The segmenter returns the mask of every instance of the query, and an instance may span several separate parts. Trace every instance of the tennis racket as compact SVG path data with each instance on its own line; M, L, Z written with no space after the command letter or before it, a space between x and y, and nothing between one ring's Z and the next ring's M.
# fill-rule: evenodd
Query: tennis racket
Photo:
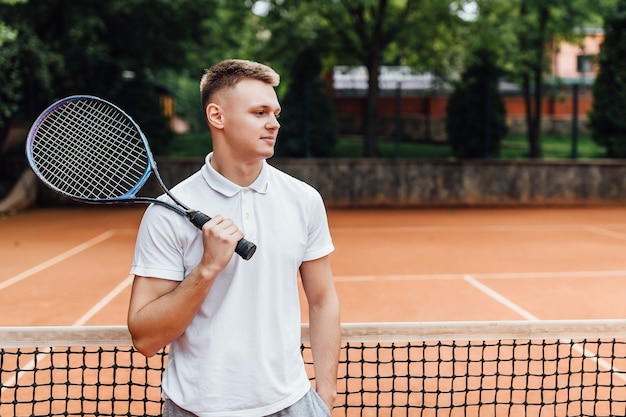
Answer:
M185 217L199 229L211 218L205 214L190 208L177 199L168 189L161 178L146 138L134 120L114 104L93 96L71 96L55 102L38 117L29 132L26 145L27 158L34 172L49 188L72 199L90 203L155 203L168 208ZM135 195L145 183L152 173L162 189L176 205L154 198ZM256 245L242 238L238 243L235 252L246 260L250 259L256 250Z

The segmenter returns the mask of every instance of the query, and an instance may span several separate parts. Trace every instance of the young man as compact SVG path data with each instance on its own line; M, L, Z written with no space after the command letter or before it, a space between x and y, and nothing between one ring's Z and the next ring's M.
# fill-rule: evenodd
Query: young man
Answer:
M200 231L182 217L154 204L147 209L138 233L132 272L135 276L129 308L128 325L136 348L148 357L170 343L168 366L163 379L164 416L259 416L329 416L335 397L340 338L339 307L328 256L333 249L322 198L312 187L268 165L266 159L272 157L279 128L278 118L281 110L274 88L279 82L279 75L266 65L242 60L226 60L207 70L201 81L201 97L214 148L203 167L171 190L181 201L213 217ZM298 271L308 303L311 342L316 382L313 390L305 372L300 349L300 311L298 289ZM257 252L248 262L233 254L236 244L243 236L257 245Z

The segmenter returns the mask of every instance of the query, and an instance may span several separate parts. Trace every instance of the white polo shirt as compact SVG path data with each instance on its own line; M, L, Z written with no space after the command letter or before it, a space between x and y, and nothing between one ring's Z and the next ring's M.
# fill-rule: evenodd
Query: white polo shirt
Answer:
M162 382L163 394L181 407L201 417L264 416L286 408L306 394L310 387L300 352L300 309L298 291L297 272L302 262L320 258L333 251L325 209L320 195L314 188L276 169L265 162L258 178L248 187L241 187L224 178L210 166L210 153L202 169L171 190L184 203L211 216L219 214L232 219L245 232L245 238L257 245L257 251L248 262L235 255L225 269L219 274L199 311L183 335L171 344L167 369ZM161 206L151 205L146 211L139 229L131 274L181 281L197 266L203 253L201 232L186 219Z

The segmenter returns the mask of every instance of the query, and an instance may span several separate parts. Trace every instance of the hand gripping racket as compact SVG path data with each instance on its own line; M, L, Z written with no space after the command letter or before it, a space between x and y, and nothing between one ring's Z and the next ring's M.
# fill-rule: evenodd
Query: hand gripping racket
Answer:
M188 207L176 198L163 183L146 139L139 127L126 113L112 103L93 96L71 96L56 102L46 109L34 123L27 137L26 152L29 163L36 175L51 189L73 199L90 203L155 203L168 208L185 217L200 229L211 217ZM151 174L154 175L163 191L171 198L176 205L155 198L136 196ZM256 250L256 245L242 238L238 243L235 252L246 260L250 259Z

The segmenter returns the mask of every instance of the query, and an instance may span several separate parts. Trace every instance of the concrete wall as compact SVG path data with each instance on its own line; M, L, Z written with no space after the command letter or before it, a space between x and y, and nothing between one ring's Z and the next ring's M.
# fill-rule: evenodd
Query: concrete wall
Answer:
M271 159L270 163L280 169L307 182L320 191L328 207L335 208L350 207L425 207L450 206L534 206L621 204L626 202L626 161L483 161L440 161L372 159ZM203 161L199 159L163 159L158 162L159 169L166 184L172 185L199 169ZM147 192L157 192L151 185Z

